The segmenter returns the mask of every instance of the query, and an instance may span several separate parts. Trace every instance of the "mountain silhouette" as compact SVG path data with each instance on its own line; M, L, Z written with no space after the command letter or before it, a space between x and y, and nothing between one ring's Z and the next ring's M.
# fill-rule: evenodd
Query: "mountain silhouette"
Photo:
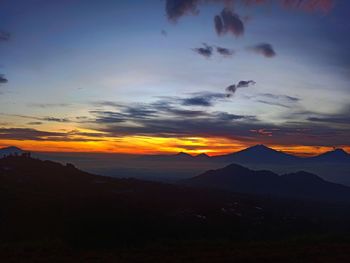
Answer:
M1 148L0 151L0 158L11 155L17 155L15 154L19 155L25 152L23 150L19 148L14 146L10 146L10 147Z
M268 170L278 174L293 173L300 170L304 170L318 175L324 179L333 182L344 184L350 186L350 155L342 149L338 149L324 153L314 157L300 157L275 150L264 145L256 145L246 149L230 154L215 156L209 156L205 154L192 155L182 152L175 154L161 155L125 156L110 154L104 155L100 154L76 155L50 153L33 153L34 156L39 158L65 162L73 162L83 169L91 172L108 176L134 177L142 179L153 180L164 182L175 182L179 180L192 177L211 169L217 169L226 165L233 163L239 164L257 170ZM0 158L9 153L14 153L18 151L19 156L22 152L17 147L8 147L5 155L0 153Z
M22 244L29 244L29 249L42 252L48 243L52 245L56 256L62 252L56 248L60 243L65 248L77 248L81 251L88 249L99 250L99 249L135 247L153 242L161 245L165 240L172 244L181 243L190 254L187 243L192 240L219 241L220 247L226 239L234 242L232 247L237 247L237 242L251 240L272 240L297 236L306 237L309 233L323 235L333 233L348 236L349 204L322 202L265 196L279 190L279 196L286 197L284 193L298 193L298 197L320 196L320 192L331 193L329 189L337 190L339 199L341 192L346 198L349 192L348 188L336 185L332 186L315 175L303 172L287 175L281 180L280 176L268 171L255 171L233 164L217 171L210 171L192 181L193 185L214 186L220 189L209 189L144 181L133 179L120 179L95 175L80 170L71 164L63 164L31 158L27 155L5 157L0 159L0 195L1 199L0 216L0 243L10 252L11 260L4 260L0 262L18 262L12 256L19 257L17 251L8 250L19 246L21 259L26 251L22 250ZM232 186L240 184L244 193L231 192ZM52 262L52 253L50 255L41 262ZM259 196L245 193L259 193ZM289 192L285 190L289 183ZM202 247L202 242L195 245ZM139 261L144 261L142 256ZM158 254L158 250L153 251Z
M312 157L309 159L315 161L330 162L349 162L350 164L350 154L349 154L345 151L342 149L334 149L336 150L329 151L327 152L314 157Z
M211 157L204 153L202 153L197 155L196 154L195 159L208 160L211 158Z
M145 155L138 158L138 160L147 161L191 161L195 160L196 157L184 152L180 152L176 154L172 154L154 155Z
M232 164L223 168L215 170L210 170L200 175L184 181L187 185L227 190L235 192L254 194L271 195L283 197L329 201L341 201L350 202L350 188L342 185L329 182L314 174L302 171L283 175L279 175L270 171L264 170L257 171L249 169L240 165Z
M170 155L149 155L140 157L139 160L162 161L179 161L183 160L190 161L202 161L234 163L238 163L247 164L245 163L259 164L264 163L280 165L286 164L291 165L295 165L303 163L319 161L321 162L325 161L330 162L350 162L350 155L342 149L338 149L331 151L312 157L301 157L297 156L273 149L261 144L260 145L256 145L237 152L223 155L209 156L203 153L195 156L182 152Z
M264 145L256 145L234 153L214 157L214 159L221 161L239 162L246 163L276 163L280 164L281 163L285 163L295 161L300 158L283 152L272 149Z

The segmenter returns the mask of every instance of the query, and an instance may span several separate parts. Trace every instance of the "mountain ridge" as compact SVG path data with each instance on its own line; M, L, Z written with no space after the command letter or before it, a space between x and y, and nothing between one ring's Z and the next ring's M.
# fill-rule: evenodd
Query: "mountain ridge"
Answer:
M252 194L269 195L282 197L307 199L327 201L339 201L350 202L350 187L339 184L329 182L314 174L305 171L301 171L280 175L267 170L253 170L237 164L231 164L219 169L207 171L199 175L183 181L184 184L193 186L219 189L242 193Z

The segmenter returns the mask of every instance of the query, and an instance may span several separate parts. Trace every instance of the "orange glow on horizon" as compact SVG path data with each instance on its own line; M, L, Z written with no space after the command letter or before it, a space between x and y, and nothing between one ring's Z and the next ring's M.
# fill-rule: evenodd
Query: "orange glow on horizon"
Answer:
M197 137L175 138L152 137L142 136L127 136L118 138L104 138L100 141L60 141L8 140L0 140L0 147L15 146L29 151L46 152L79 152L102 153L144 154L174 154L180 152L185 152L192 155L204 153L211 156L226 154L239 151L254 145L223 138L207 138ZM326 146L314 146L292 145L266 145L276 150L299 156L314 156L332 150L334 147ZM350 146L338 146L349 152L350 152Z

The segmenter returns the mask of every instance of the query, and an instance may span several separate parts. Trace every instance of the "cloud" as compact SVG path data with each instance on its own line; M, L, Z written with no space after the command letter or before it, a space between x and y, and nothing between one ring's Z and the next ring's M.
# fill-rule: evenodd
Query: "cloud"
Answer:
M232 49L230 49L217 46L216 49L217 52L222 55L226 57L230 57L236 52Z
M300 98L295 97L287 95L276 94L266 93L262 93L251 97L249 98L254 98L256 102L257 102L269 105L278 106L286 108L291 108L296 106L294 105L300 101Z
M300 98L295 97L287 95L274 94L268 93L262 93L257 95L265 97L267 98L276 99L282 99L286 101L292 102L296 102L300 101Z
M350 125L350 117L346 116L325 116L321 117L308 117L307 120L309 121L325 123L332 124L345 124Z
M161 31L161 35L165 37L168 35L167 31L163 29Z
M158 112L152 116L137 118L132 115L125 114L125 109L116 109L112 111L94 111L93 115L95 115L98 121L93 120L88 124L87 128L100 131L110 137L131 136L148 136L171 137L177 138L186 137L223 138L238 140L250 143L261 143L261 137L263 137L263 143L289 145L287 144L318 145L338 145L347 144L350 138L350 127L342 127L338 128L331 125L306 122L285 122L277 125L259 120L256 116L252 116L220 111L205 111L187 110L179 107L171 106L167 106L163 103L149 103L142 106ZM124 118L123 122L118 121L121 114ZM137 105L125 105L125 107L137 107ZM111 120L117 115L116 122Z
M243 22L239 16L231 10L227 8L224 8L221 13L220 15L215 16L214 21L214 23L216 31L219 36L224 34L231 33L237 37L242 35L244 32L244 26Z
M179 18L185 15L196 15L200 12L198 6L201 4L206 4L215 3L223 5L227 8L227 7L231 7L236 4L242 4L246 6L251 7L257 5L264 5L278 4L284 8L300 10L311 12L329 12L333 8L334 4L334 0L282 0L278 1L272 0L165 0L165 11L167 16L169 20L173 22L177 22ZM217 15L214 19L217 32L221 32L224 28L224 24L220 15Z
M230 93L228 94L230 95L234 94L237 90L239 88L243 88L251 86L256 84L256 82L252 80L245 81L241 80L243 81L239 81L237 84L233 84L229 86L226 88L226 92Z
M307 11L315 11L328 12L333 8L334 4L334 0L283 0L282 3L284 7L292 9L299 9Z
M237 88L236 84L233 84L229 86L225 89L229 94L234 94L236 92Z
M67 118L63 118L49 117L44 117L42 118L37 118L40 120L51 122L57 122L66 123L71 121Z
M341 112L334 114L321 114L309 112L303 112L300 114L308 116L307 119L309 121L321 124L323 125L332 126L350 127L350 107L348 104L348 106L344 108Z
M198 93L194 96L189 98L182 99L182 105L187 106L203 106L208 107L213 105L214 101L227 98L227 94L221 93Z
M98 121L91 122L91 128L99 130L112 136L140 135L151 136L173 137L190 136L215 136L224 135L229 136L230 132L241 129L238 123L245 122L253 122L257 119L253 116L238 115L226 112L210 112L190 110L186 110L174 107L168 107L170 108L160 110L156 117L148 118L139 118L137 119L132 116L125 116L124 122L120 123L118 118L116 122L110 121L113 116L123 113L118 111L112 112L96 112ZM109 120L106 123L101 121L105 119Z
M45 140L45 138L49 138L51 139L64 136L66 135L64 133L54 132L49 132L26 128L0 128L0 138L3 139L27 140Z
M29 104L28 106L36 108L49 108L62 107L66 107L70 106L70 104L64 103L31 103L33 104Z
M41 122L30 122L26 124L30 125L40 125L44 123Z
M106 102L106 107L113 108L109 110L103 109L97 109L89 112L97 118L90 120L87 123L119 124L123 126L133 123L133 125L139 126L146 122L154 120L166 118L177 119L183 119L190 118L188 119L214 118L222 121L239 120L246 118L252 119L252 116L236 115L224 112L213 112L201 110L194 110L181 107L182 106L199 106L208 107L212 106L215 101L219 100L223 100L227 98L227 94L221 93L202 92L200 93L194 93L192 97L187 98L167 97L155 102L141 104L137 103L130 105L120 105L118 102L119 107L112 107L113 103Z
M237 85L237 88L241 88L248 87L252 85L255 85L256 83L256 82L252 80L247 80L249 81L239 81Z
M8 32L4 31L0 31L0 42L7 41L9 41L11 37L11 34Z
M276 56L276 53L273 48L271 44L266 43L262 43L255 46L248 48L251 50L268 58L272 58L272 57Z
M216 15L214 18L214 24L215 30L218 35L222 35L224 31L224 27L223 22L220 15Z
M8 81L4 76L3 74L0 74L0 84L4 84L8 82Z
M89 141L100 141L103 139L91 138L86 137L102 137L105 135L102 133L86 133L73 130L68 132L54 132L44 131L28 128L0 128L0 139L15 140L23 140L46 141L82 141L80 142Z
M181 16L189 14L198 14L197 4L201 1L197 0L166 0L166 3L165 8L168 19L173 22L176 22Z
M200 106L207 107L212 106L215 101L226 98L227 94L221 93L202 92L200 93L193 93L191 97L187 98L171 97L162 97L161 100L152 103L144 104L137 103L130 105L125 105L118 103L104 102L100 102L94 105L97 105L112 108L114 110L98 109L90 111L90 114L96 116L96 119L83 120L82 122L89 123L93 122L104 123L123 123L129 121L145 120L147 119L160 118L165 116L182 117L202 117L207 116L207 112L199 110L191 110L179 106ZM110 106L115 104L119 106Z
M213 53L213 47L210 46L205 43L203 43L203 45L204 47L199 48L195 48L192 50L199 54L207 58L211 57Z
M27 119L30 119L38 121L55 122L65 123L72 122L69 118L64 118L50 117L45 117L31 116L27 115L11 114L4 114L0 113L2 115L4 115L16 117Z

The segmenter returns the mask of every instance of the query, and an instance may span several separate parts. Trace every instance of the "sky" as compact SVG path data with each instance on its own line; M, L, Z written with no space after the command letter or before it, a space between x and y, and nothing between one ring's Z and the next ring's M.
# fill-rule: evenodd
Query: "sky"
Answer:
M296 155L312 155L339 147L350 150L350 22L349 18L350 2L345 0L138 0L119 1L105 0L2 0L0 6L0 147L14 145L28 150L80 152L107 152L145 154L187 152L191 154L205 153L214 155L232 152L257 144L264 144Z

